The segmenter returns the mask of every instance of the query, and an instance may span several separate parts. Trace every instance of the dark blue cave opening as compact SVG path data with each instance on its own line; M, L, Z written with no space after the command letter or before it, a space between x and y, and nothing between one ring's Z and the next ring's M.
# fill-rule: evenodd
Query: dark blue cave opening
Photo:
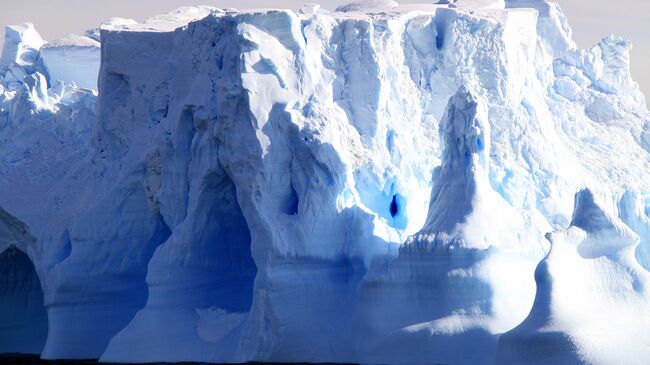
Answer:
M298 213L299 202L299 198L297 193L293 185L293 183L290 187L290 192L288 200L286 205L285 212L286 214L290 215L294 215Z
M397 195L393 195L389 210L390 213L393 218L398 214L399 210L399 209L397 201Z
M391 226L400 229L404 229L408 226L408 221L406 213L406 198L399 193L395 193L392 197L388 207L388 211L392 219Z
M45 344L48 328L48 322L47 313L45 308L42 288L34 266L28 255L13 246L0 254L0 353L40 354Z
M186 261L186 281L192 283L192 305L199 308L218 308L231 312L246 312L250 310L253 301L254 285L257 269L251 250L251 233L239 203L235 186L231 179L222 172L215 172L204 179L204 187L193 223L193 230L199 233L194 236L193 252L198 252ZM291 210L297 209L297 200Z

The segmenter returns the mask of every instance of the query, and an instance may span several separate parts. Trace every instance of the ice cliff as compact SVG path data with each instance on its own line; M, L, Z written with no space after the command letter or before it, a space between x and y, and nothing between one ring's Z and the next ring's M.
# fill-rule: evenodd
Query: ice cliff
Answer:
M643 363L650 355L650 188L650 112L629 70L629 41L610 35L588 50L577 49L559 5L542 0L461 0L419 5L375 0L348 4L330 12L310 3L298 11L265 9L245 10L187 7L140 22L115 17L85 35L45 42L30 23L7 27L0 76L0 352L39 352L43 358L92 358L121 362L180 361L275 361L490 364Z

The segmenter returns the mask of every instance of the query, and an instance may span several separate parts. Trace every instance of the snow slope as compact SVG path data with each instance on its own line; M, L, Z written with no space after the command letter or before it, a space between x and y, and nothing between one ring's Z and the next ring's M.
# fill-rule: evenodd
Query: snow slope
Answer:
M114 18L84 38L45 44L30 25L11 28L2 58L0 113L0 205L35 238L24 242L0 232L0 250L19 250L36 269L49 322L43 358L99 358L104 361L283 361L401 363L576 363L608 364L650 358L643 334L648 328L646 284L650 259L650 112L629 71L629 41L609 36L589 50L577 49L559 5L542 0L462 1L401 5L393 1L354 2L331 13L309 4L299 12L269 9L241 10L189 6L142 22ZM95 62L84 45L96 50L97 33L102 46L97 93L91 89Z

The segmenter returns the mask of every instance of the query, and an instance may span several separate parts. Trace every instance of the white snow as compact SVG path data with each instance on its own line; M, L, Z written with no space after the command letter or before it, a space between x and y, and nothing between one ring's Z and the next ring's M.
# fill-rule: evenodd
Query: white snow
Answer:
M629 40L609 36L588 50L578 50L559 5L542 0L461 0L424 4L398 4L393 1L354 2L331 13L309 3L298 11L266 9L234 10L200 6L183 8L139 22L114 17L86 35L45 43L30 24L8 28L0 71L0 252L17 251L25 290L3 291L0 314L19 310L2 304L38 297L30 264L42 288L43 306L29 307L47 311L47 339L41 354L45 358L98 358L109 362L210 361L417 363L639 363L650 357L648 298L650 255L650 112L629 70ZM11 332L22 322L12 321Z
M154 31L167 32L172 31L177 28L182 27L195 20L203 18L212 13L217 13L223 11L217 8L209 6L189 6L182 7L170 12L154 16L148 18L141 24L131 19L117 18L112 18L102 24L101 29L111 30L115 31L119 30L138 31Z
M377 11L388 10L395 7L399 5L396 1L390 0L366 0L364 1L360 1L352 2L342 6L336 8L336 12L364 12Z

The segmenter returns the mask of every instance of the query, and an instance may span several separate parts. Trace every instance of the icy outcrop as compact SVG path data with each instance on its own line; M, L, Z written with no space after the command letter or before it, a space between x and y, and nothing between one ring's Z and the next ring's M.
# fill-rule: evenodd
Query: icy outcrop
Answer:
M53 47L36 42L32 31L17 32L1 72L0 127L0 204L35 238L19 245L22 276L31 278L28 262L33 263L47 313L47 339L40 355L45 358L100 358L105 361L323 362L458 363L519 362L543 352L556 363L580 360L609 364L625 350L640 360L647 355L638 333L650 328L642 318L631 324L631 313L642 315L649 254L650 113L629 72L629 42L609 36L590 50L578 50L558 5L541 0L461 1L401 5L391 1L357 2L330 13L312 4L300 10L246 10L188 7L138 22L114 18L82 38ZM71 64L87 62L79 45L102 41L97 93L84 87L91 73L73 73L48 60L48 52L68 50ZM599 331L607 325L615 326L616 337L590 336L589 328ZM597 313L586 310L573 317L572 310L597 306ZM16 63L16 49L30 56Z
M370 337L368 354L372 354L371 362L406 363L489 363L495 354L498 335L512 329L527 316L535 294L533 275L535 267L546 251L540 232L535 232L531 222L527 221L491 188L488 176L490 155L490 132L486 107L466 89L461 89L451 99L441 123L442 165L434 170L429 213L424 227L401 247L398 258L384 266L370 271L364 280L364 308L368 313L368 322L377 333ZM393 308L399 308L398 312L385 316ZM462 350L469 347L477 350L469 352Z
M0 72L5 73L13 70L20 71L24 70L27 72L33 71L38 59L38 49L45 43L41 37L36 31L32 23L24 23L19 25L5 26L5 39L1 56L0 57Z
M611 364L622 362L628 364L643 364L650 355L650 343L645 335L650 325L650 313L648 287L650 283L650 273L641 267L634 254L636 247L639 243L639 236L597 201L591 191L584 189L576 195L576 205L571 225L568 229L548 234L552 247L548 256L541 262L536 271L537 291L535 302L528 318L515 329L501 336L497 362L507 364L546 364L569 363Z

